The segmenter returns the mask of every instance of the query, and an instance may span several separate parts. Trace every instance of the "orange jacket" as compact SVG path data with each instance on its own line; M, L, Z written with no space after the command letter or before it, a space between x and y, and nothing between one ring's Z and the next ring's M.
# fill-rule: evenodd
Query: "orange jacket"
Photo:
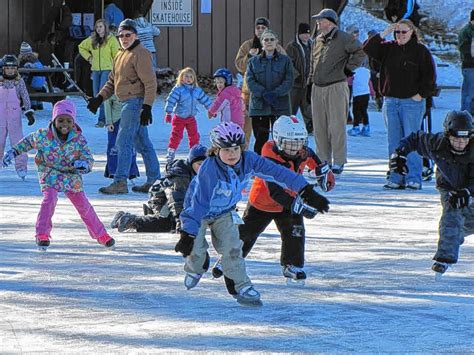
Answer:
M291 190L284 189L275 183L269 183L260 178L256 177L249 194L249 203L254 207L260 210L268 212L282 212L285 207L289 209L293 200L297 193ZM297 161L287 160L277 153L274 141L268 141L263 146L261 155L269 159L278 164L282 165L299 174L302 174L306 166L311 170L313 170L322 163L319 158L311 148L307 147L299 153ZM275 199L278 199L278 203Z

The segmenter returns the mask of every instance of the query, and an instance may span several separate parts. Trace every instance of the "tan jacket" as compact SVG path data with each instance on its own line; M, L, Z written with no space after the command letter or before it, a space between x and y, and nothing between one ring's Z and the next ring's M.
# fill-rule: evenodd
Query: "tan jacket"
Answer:
M120 49L115 58L113 68L109 76L108 80L99 93L105 100L114 94L123 102L131 98L144 97L144 102L142 103L152 106L156 96L157 86L157 82L152 63L151 53L138 42L132 45L128 50Z
M250 39L243 42L239 49L235 59L235 66L239 72L243 75L244 79L241 90L242 92L242 97L247 107L249 102L250 94L245 77L247 66L248 60L254 56L249 55L250 50L253 44L253 38ZM282 46L278 43L276 50L280 53L286 55L286 52Z

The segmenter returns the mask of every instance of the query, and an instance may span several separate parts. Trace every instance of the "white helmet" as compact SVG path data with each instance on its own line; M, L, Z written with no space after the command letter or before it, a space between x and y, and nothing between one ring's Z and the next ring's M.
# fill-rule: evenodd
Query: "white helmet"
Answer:
M278 149L283 152L291 156L296 155L303 147L307 145L307 140L308 134L304 122L293 115L291 116L282 115L277 119L273 125L273 130L272 135Z

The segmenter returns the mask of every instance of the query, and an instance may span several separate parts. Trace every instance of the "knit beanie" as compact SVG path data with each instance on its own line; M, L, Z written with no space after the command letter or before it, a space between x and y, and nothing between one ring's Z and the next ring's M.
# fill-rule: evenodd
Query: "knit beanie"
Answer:
M298 26L298 35L301 34L309 33L311 32L310 27L310 25L306 23L300 23Z
M262 25L268 28L270 27L270 22L267 18L263 17L260 17L255 20L255 27L259 25Z
M75 123L76 119L76 109L75 105L72 101L68 100L61 100L56 103L53 108L52 119L53 122L58 116L62 115L66 115L71 117L74 121Z
M201 144L197 144L192 147L189 152L187 160L189 164L191 164L198 161L205 160L207 156L207 148Z
M134 20L127 18L122 21L119 26L118 29L117 33L119 33L124 30L127 30L137 34L136 23Z
M22 42L20 48L20 53L18 54L23 55L32 54L33 52L32 47L26 42Z

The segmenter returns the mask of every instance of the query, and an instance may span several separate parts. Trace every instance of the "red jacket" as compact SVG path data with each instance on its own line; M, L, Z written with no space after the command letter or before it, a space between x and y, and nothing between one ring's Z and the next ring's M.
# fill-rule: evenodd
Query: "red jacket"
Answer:
M281 188L281 186L272 182L267 182L260 178L256 177L249 194L249 203L254 207L260 210L268 212L282 212L285 208L289 209L297 193L291 190ZM307 147L299 153L298 158L294 160L287 160L278 154L274 141L269 141L264 144L261 155L269 159L278 164L282 165L299 174L302 174L306 166L311 170L313 170L322 163L319 158L311 148Z

